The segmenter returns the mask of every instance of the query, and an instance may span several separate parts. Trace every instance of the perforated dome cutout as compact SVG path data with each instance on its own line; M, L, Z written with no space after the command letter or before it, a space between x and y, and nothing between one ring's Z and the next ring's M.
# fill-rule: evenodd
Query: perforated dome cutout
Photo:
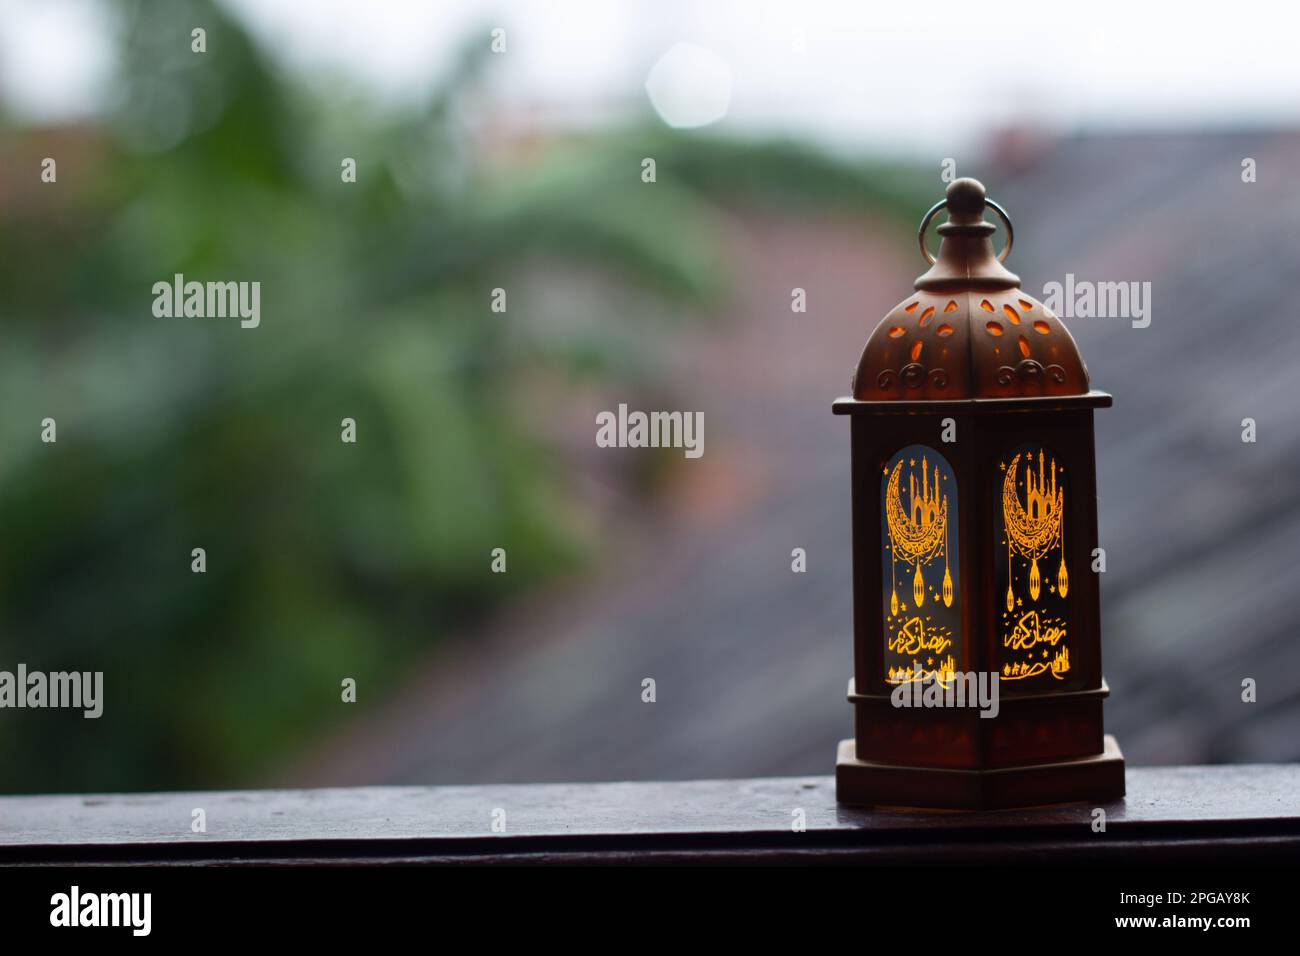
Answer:
M922 232L935 212L946 203L950 218L937 230L944 239L929 271L916 280L916 292L900 303L877 325L863 351L852 383L855 400L945 400L1087 394L1090 385L1086 367L1074 340L1062 322L1040 302L1019 289L1019 278L1002 267L990 241L996 227L982 219L986 201L983 186L969 178L952 183L945 203L932 209L922 224Z
M1089 389L1089 377L1077 346L1065 325L1043 305L1017 288L1003 292L913 293L885 317L872 334L862 354L854 380L854 398L859 400L944 399L1086 394Z

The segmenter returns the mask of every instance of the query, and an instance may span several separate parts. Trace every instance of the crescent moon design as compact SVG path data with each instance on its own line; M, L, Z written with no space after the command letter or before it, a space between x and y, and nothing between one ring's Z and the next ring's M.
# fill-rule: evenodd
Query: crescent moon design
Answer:
M1023 508L1015 487L1018 465L1021 455L1017 452L1007 469L1003 489L1003 506L1005 527L1012 544L1019 553L1028 559L1035 560L1042 557L1055 545L1060 526L1063 508L1063 489L1058 489L1057 494L1042 517L1035 519L1030 517Z
M902 464L900 460L891 473L886 490L886 511L888 524L897 556L909 564L926 560L938 551L944 540L947 516L947 497L943 499L938 520L926 528L912 522L901 502L899 484Z

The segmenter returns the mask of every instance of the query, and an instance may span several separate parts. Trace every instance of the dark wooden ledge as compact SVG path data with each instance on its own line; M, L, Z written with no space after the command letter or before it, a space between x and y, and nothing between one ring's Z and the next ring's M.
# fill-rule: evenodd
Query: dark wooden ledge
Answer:
M648 862L1082 863L1275 862L1300 860L1300 767L1289 765L1130 769L1126 801L1106 805L1107 831L1094 833L1092 806L1076 805L990 813L872 811L837 807L831 777L674 782L447 787L381 787L313 790L0 797L0 863L239 864L247 863ZM192 810L206 813L207 833L191 833ZM493 813L505 812L505 833L493 833ZM806 816L806 832L793 832L797 808Z

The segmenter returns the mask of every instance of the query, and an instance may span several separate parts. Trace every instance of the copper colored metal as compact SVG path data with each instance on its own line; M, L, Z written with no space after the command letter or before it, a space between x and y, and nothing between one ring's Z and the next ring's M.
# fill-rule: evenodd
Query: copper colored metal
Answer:
M938 202L927 211L918 229L918 244L924 258L931 265L936 264L936 258L928 249L925 239L929 224L937 213L949 206L946 198ZM1004 263L1014 244L1014 228L1008 214L1002 206L990 199L985 198L985 204L997 214L1003 223L1007 237L1006 243L1003 249L997 256L998 261Z
M853 380L853 397L859 401L938 400L1084 395L1091 387L1086 367L1068 328L1040 302L1020 289L1020 280L1000 262L1010 250L1014 233L1006 211L986 198L983 185L973 179L959 179L949 186L946 199L926 214L920 233L921 250L933 264L915 283L916 292L898 304L877 326L863 350ZM934 214L946 206L949 219L937 228L942 240L937 257L930 257L924 245L924 232ZM991 238L997 228L982 217L985 206L993 209L1007 224L1008 243L1001 256L995 253Z
M1085 365L1069 332L1039 301L1024 293L991 246L995 227L983 219L989 203L980 182L962 178L922 222L921 237L937 210L947 207L940 250L910 296L887 315L870 337L859 362L852 397L835 401L834 411L851 419L853 523L854 675L847 694L854 710L854 738L841 743L837 756L837 799L842 803L961 809L1016 807L1070 801L1119 799L1124 793L1124 760L1116 742L1104 733L1103 702L1109 692L1101 671L1100 605L1097 575L1088 571L1098 541L1094 411L1111 405L1110 395L1091 390ZM1006 632L998 614L1003 590L998 561L1011 562L1009 542L999 536L1007 455L1018 447L1046 447L1071 483L1070 504L1062 518L1061 566L1072 568L1063 619L1069 623L1069 667L1042 686L1004 680L997 715L988 718L969 708L901 709L893 698L895 684L887 669L885 641L890 611L886 561L893 545L882 530L882 478L895 454L913 444L931 449L951 470L955 592L961 595L953 654L964 674L1004 674Z

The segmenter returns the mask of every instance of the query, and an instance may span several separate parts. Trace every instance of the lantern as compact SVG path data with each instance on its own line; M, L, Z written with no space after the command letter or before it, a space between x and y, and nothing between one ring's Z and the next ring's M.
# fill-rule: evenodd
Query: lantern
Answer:
M854 611L854 674L849 686L856 737L839 743L836 797L844 803L975 809L1119 798L1124 794L1123 758L1114 739L1103 734L1102 704L1109 691L1101 673L1098 581L1092 567L1097 536L1093 411L1111 405L1111 396L1090 389L1087 369L1070 334L1055 315L1019 287L1019 279L1002 265L1014 240L1010 220L975 179L959 179L922 221L918 239L930 268L871 334L857 366L852 395L833 404L851 423ZM937 258L925 246L926 229L937 212L947 206ZM1006 247L995 256L987 207L1006 225Z

